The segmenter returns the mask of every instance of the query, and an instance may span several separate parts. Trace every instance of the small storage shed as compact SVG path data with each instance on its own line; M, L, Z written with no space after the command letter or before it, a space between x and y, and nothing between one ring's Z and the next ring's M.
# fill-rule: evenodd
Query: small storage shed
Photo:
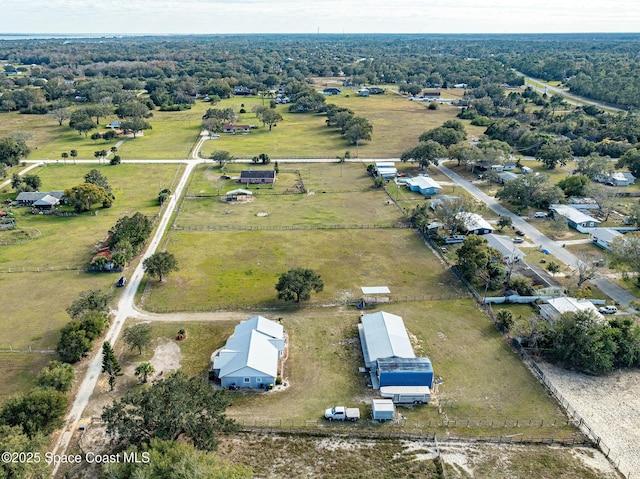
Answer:
M374 420L382 421L393 420L395 416L395 405L391 399L372 399L372 416Z
M377 375L380 387L391 386L424 386L431 387L434 375L431 361L425 357L409 357L405 358L395 357L388 357L377 359Z

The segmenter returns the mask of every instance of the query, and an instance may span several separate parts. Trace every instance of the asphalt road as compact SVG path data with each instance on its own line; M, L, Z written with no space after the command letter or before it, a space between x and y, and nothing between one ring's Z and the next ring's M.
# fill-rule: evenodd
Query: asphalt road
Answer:
M507 216L511 218L516 229L519 229L527 235L531 241L547 250L560 261L574 270L581 261L574 255L561 246L562 244L550 239L536 228L515 214L511 212L498 203L494 198L481 191L470 182L443 165L436 166L440 171L451 179L480 201L484 203L493 211L502 216ZM606 278L599 278L590 281L597 286L608 296L614 301L624 307L628 306L631 301L637 300L637 298Z

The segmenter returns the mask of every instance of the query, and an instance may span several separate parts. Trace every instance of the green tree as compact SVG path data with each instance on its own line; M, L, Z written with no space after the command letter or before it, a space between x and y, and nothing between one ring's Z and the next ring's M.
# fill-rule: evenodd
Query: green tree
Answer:
M70 363L74 363L80 361L91 348L91 341L87 336L86 330L81 329L77 329L76 326L69 326L62 329L60 339L56 347L56 351L63 362Z
M220 150L216 150L211 154L210 158L215 162L222 166L227 163L232 163L236 158L227 151Z
M153 230L153 224L151 219L137 211L133 216L124 216L117 221L115 226L110 230L111 238L109 246L121 251L131 252L131 257L141 251L148 238Z
M542 162L548 169L554 169L559 164L563 166L573 158L573 153L569 142L556 140L552 140L543 144L538 150L536 157L537 160Z
M78 297L66 310L70 317L74 319L79 319L88 312L93 311L105 314L109 311L109 304L110 298L109 294L96 290L86 290L79 293Z
M558 239L564 233L568 230L568 222L566 218L560 215L554 215L551 220L549 224L550 230L552 231L554 239Z
M147 444L153 439L176 441L179 438L190 441L195 447L205 450L214 450L217 445L216 433L234 430L235 422L226 418L225 411L229 404L229 400L224 389L212 389L207 380L200 377L189 377L179 371L162 380L153 382L148 388L131 389L126 392L123 398L104 408L102 416L108 434L117 438L128 444L135 445Z
M632 148L623 154L619 159L616 164L616 168L622 168L627 167L632 174L637 177L640 177L640 150L637 148ZM1 162L1 156L0 159Z
M24 139L18 139L11 137L7 137L3 138L0 138L0 163L10 166L14 166L18 164L22 158L26 157L30 153L30 149L28 148Z
M279 280L275 287L278 292L278 298L287 301L293 301L298 302L310 299L310 293L313 291L317 293L323 290L324 284L320 275L311 269L301 268L296 268L280 275Z
M102 353L103 353L102 370L103 373L107 373L109 378L108 380L111 392L113 391L117 377L123 375L121 367L109 342L105 341L103 344Z
M372 137L373 126L366 118L360 117L353 117L345 126L344 135L350 144L358 145L362 141L370 141Z
M0 425L0 455L6 452L13 453L23 451L37 453L43 459L47 450L47 438L41 434L36 434L32 437L29 437L20 426L16 426ZM0 477L5 478L25 479L42 478L50 477L50 471L48 466L44 460L38 462L4 461L0 461Z
M77 150L73 149L71 149L70 152L70 156L75 159L78 155L78 154Z
M463 126L462 130L455 128L449 128L442 126L440 126L423 133L419 137L419 142L425 142L429 140L433 140L447 148L460 142L466 139L466 133Z
M0 424L11 426L19 426L29 438L33 438L40 433L49 434L62 424L62 419L67 407L67 398L65 394L53 389L41 389L35 388L25 395L10 398L5 401L0 409Z
M148 377L155 372L155 368L151 363L147 362L143 362L136 367L134 373L136 377L141 377L142 383L148 383Z
M41 370L37 377L36 382L37 386L41 388L50 388L65 393L71 390L72 385L75 378L75 369L69 364L65 364L55 360L50 362L47 366Z
M167 252L157 252L147 258L143 262L143 269L152 277L157 277L161 283L163 278L173 272L178 270L177 262L173 253Z
M467 165L478 161L484 157L483 152L481 149L474 145L472 146L464 144L455 144L450 146L448 150L448 157L458 161L457 167L464 163L466 169Z
M528 296L533 294L533 283L532 279L525 276L517 275L508 280L506 285L508 289L515 290L519 295L524 296Z
M159 192L158 197L158 201L160 205L164 204L169 198L171 194L171 190L168 188L164 188Z
M585 189L591 182L588 176L582 175L573 175L567 177L560 181L556 184L562 189L566 197L575 196L581 196L585 193Z
M502 258L501 254L494 248L487 245L487 240L477 235L469 235L463 241L462 245L456 250L457 265L460 272L469 282L476 283L482 282L485 286L491 279L491 267L492 263L499 262ZM485 277L481 277L484 273Z
M613 165L609 156L601 156L596 153L592 153L585 157L577 158L576 161L575 173L585 176L592 180L594 180L599 177L603 177L612 172L613 168Z
M28 185L30 189L34 191L38 191L40 188L42 184L42 182L39 176L35 174L26 174L22 176L22 182L27 185Z
M150 123L139 117L134 118L130 118L122 122L121 127L123 130L130 131L133 135L135 139L139 133L144 130L153 129Z
M273 126L277 124L278 122L283 120L283 117L277 111L270 108L267 108L260 112L258 117L263 124L269 126L269 131L271 131Z
M123 339L132 351L138 349L139 355L142 355L143 350L150 346L152 342L151 333L151 328L148 324L140 323L125 329L123 333Z
M141 447L133 446L127 450L127 454L137 453L137 457L149 459L128 463L109 463L104 466L103 471L106 477L113 479L128 479L132 478L141 479L175 478L184 477L187 470L189 479L251 479L254 475L251 469L247 466L239 464L230 464L220 460L215 454L205 451L201 451L189 444L179 441L166 441L151 439L150 444Z
M62 126L62 124L65 120L69 119L71 114L69 109L65 107L58 107L48 112L46 115L58 122L58 126Z
M510 310L502 309L496 313L496 320L499 325L503 326L506 330L510 330L512 328L514 321L513 313Z
M640 232L631 232L623 236L615 239L610 243L610 252L612 264L617 270L632 272L636 274L640 273ZM636 277L636 284L640 286L640 275Z
M404 162L410 161L418 163L423 170L431 164L437 165L440 158L444 158L447 154L447 149L437 142L431 140L424 142L420 142L416 147L405 150L401 155L400 160Z
M509 216L503 216L501 215L497 223L497 225L502 232L502 229L506 227L509 228L511 227L513 222L511 217Z
M65 190L65 195L69 202L77 212L91 211L95 204L100 204L105 208L110 208L113 202L113 197L102 187L89 183L83 183L72 188Z
M550 185L547 175L540 175L526 174L524 175L519 175L517 179L507 182L496 194L496 198L508 201L514 205L524 208L535 207L546 209L553 203L558 203L564 196L561 190L557 187Z
M86 183L90 183L103 188L107 193L111 194L112 190L107 178L97 169L94 168L84 175L84 179ZM100 151L98 156L106 156L106 150Z
M79 112L74 112L71 116L69 126L77 131L80 135L84 134L85 138L87 137L89 132L96 127L95 123L90 117L85 114L78 114Z
M558 273L560 272L560 266L558 263L554 261L549 261L551 262L547 263L546 270L554 276Z

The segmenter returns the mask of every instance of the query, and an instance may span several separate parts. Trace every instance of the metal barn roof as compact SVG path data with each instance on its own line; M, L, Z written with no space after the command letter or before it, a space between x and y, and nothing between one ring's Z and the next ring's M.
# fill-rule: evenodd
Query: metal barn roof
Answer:
M401 317L385 312L379 312L361 316L361 337L365 363L369 367L379 358L399 357L406 358L415 358L414 352L402 319Z
M426 372L433 372L431 361L425 357L411 357L409 358L397 357L391 358L380 358L377 360L379 372L413 372L417 371Z

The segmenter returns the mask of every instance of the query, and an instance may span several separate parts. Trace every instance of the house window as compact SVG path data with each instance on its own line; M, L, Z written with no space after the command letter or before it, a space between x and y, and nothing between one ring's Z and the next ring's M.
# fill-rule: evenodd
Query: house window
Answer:
M250 383L251 381L252 380L248 377L245 377L244 379L244 383Z
M262 382L262 378L258 377L257 376L256 381L257 383L261 383Z

